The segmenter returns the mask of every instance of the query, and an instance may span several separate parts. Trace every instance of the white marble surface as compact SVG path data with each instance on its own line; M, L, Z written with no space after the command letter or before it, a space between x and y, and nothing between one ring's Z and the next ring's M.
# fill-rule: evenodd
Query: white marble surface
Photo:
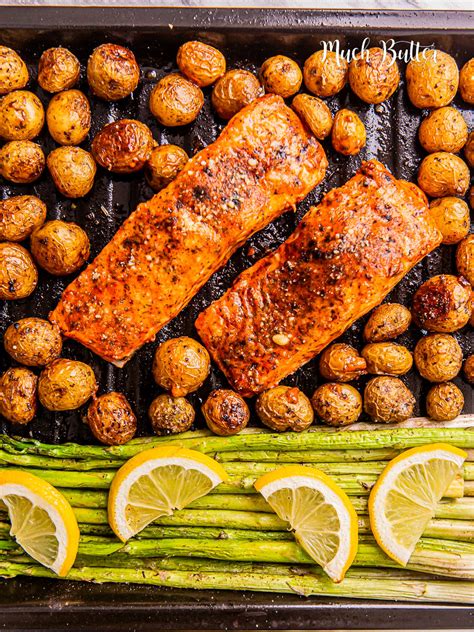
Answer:
M294 9L298 8L315 9L403 9L436 10L444 9L457 10L474 10L474 0L340 0L0 0L0 5L7 6L25 6L29 5L42 6L98 6L177 7L184 7L189 6L193 7L264 8L283 8Z

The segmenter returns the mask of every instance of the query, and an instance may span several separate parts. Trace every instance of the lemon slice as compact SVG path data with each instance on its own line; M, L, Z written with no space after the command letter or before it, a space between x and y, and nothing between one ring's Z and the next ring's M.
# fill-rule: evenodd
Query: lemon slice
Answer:
M196 499L205 495L220 483L228 478L226 471L213 459L196 451L176 446L163 446L142 452L129 460L117 472L111 484L108 500L108 512L109 524L117 536L124 542L131 538L156 519L164 515L171 515L175 509L182 509Z
M348 497L327 475L315 468L295 465L283 467L264 475L255 482L255 486L279 517L288 522L299 544L324 570L333 581L340 582L353 561L357 551L358 533L357 515Z
M439 443L415 448L405 451L388 463L378 479L371 492L368 505L371 529L377 542L386 554L403 566L407 564L430 519L434 516L436 506L459 471L467 455L464 451L446 444Z
M60 576L65 576L75 561L79 542L79 530L74 513L69 503L63 495L49 483L27 472L14 470L0 470L0 505L6 505L11 523L10 533L21 547L34 559Z

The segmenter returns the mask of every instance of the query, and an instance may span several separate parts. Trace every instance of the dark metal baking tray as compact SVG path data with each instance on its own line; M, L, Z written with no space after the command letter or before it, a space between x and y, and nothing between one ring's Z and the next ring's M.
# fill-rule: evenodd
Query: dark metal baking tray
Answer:
M222 49L230 65L256 70L267 56L283 52L302 62L326 40L339 39L344 48L358 46L368 36L373 44L392 38L436 46L452 54L460 65L474 55L474 12L324 11L289 10L0 7L0 43L17 48L30 66L33 88L46 104L49 97L35 84L36 66L41 52L51 46L66 45L85 63L92 48L108 40L131 46L142 68L142 83L132 98L110 105L92 98L93 122L90 138L108 121L126 117L138 118L149 124L157 140L177 143L192 154L214 140L224 125L212 114L207 90L205 107L194 125L172 130L160 128L148 112L147 97L155 80L175 68L175 54L180 43L190 39L202 39ZM474 628L473 610L466 607L305 598L299 596L200 591L162 590L144 586L100 585L20 579L3 583L0 595L0 626L6 629L94 629L115 630L261 628L289 629L448 628ZM173 322L160 332L157 342L174 335L195 335L193 324L198 313L227 288L237 274L283 241L293 231L299 219L325 192L349 179L364 158L378 158L398 176L413 180L422 155L415 136L421 113L411 106L402 87L389 102L376 107L363 104L347 88L328 102L333 112L346 105L356 110L367 124L368 144L359 156L347 158L336 155L325 142L330 161L327 178L299 207L296 214L289 212L248 241L210 281ZM136 205L153 194L140 176L111 176L100 170L90 196L71 202L57 194L47 174L31 186L16 186L0 181L0 197L33 191L47 203L50 217L77 221L91 237L93 255L97 254ZM65 355L86 361L94 367L102 390L123 390L139 414L141 433L147 433L146 408L159 391L151 377L151 359L156 343L145 346L122 370L111 366L70 340L65 345ZM46 316L70 278L56 279L42 272L38 288L31 299L0 305L0 335L11 321L27 315ZM92 440L80 413L54 414L44 412L27 428L13 431L55 442ZM453 247L441 247L412 270L388 298L408 304L416 287L433 274L454 272ZM314 360L287 380L310 394L319 381ZM226 384L222 375L215 368L205 386L191 398L197 408L211 389ZM417 413L422 414L426 387L413 371L405 379L419 401ZM466 354L474 351L473 329L456 334ZM466 398L465 412L473 412L472 389L460 378L456 379ZM361 320L348 331L342 339L360 344ZM474 112L459 100L455 102L473 128ZM412 330L400 340L412 349L420 334ZM47 153L55 146L45 131L39 140ZM7 367L10 360L1 354L0 371ZM79 85L88 94L84 74ZM12 428L1 424L0 430L12 432Z

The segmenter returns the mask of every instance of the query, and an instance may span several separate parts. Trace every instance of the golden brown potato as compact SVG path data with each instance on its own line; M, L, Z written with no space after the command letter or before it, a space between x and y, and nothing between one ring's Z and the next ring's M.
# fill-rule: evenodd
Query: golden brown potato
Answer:
M7 141L30 140L39 135L43 126L45 118L43 105L37 96L30 91L22 90L17 90L9 93L1 98L0 103L0 137Z
M213 84L218 79L226 73L226 61L224 55L218 50L212 46L198 41L188 41L179 48L177 56L177 66L184 75L200 87L205 87Z
M250 418L250 412L246 403L243 398L232 390L222 389L212 391L202 407L202 412L208 427L213 433L222 436L228 436L235 435L246 427Z
M413 364L413 360L412 355L406 347L392 342L378 342L376 343L370 343L363 348L361 354L366 361L367 365L367 371L369 374L390 375L398 376L407 373L411 368Z
M468 357L464 363L463 369L464 373L466 379L469 383L474 384L474 354L473 354L469 356Z
M198 341L185 336L170 339L160 344L155 351L152 370L154 378L158 385L170 392L175 397L183 396L197 390L203 383L209 374L210 366L210 358L208 352Z
M230 119L245 106L264 94L264 90L257 78L251 72L240 69L235 69L227 72L218 80L213 89L211 100L214 108L219 116L226 120Z
M322 140L328 136L331 132L333 121L332 114L329 108L323 101L316 97L305 94L297 94L292 101L292 107L314 135L317 139Z
M50 411L61 411L77 409L88 401L95 393L97 389L97 382L92 368L83 362L60 358L47 366L40 374L38 384L38 394L41 404Z
M53 139L60 145L77 145L83 142L86 138L89 132L91 124L91 112L89 102L86 96L80 90L67 90L53 96L48 106L46 114L46 119L49 132Z
M32 234L31 239L31 251L35 259L40 266L51 274L58 276L70 274L80 269L90 255L90 244L88 236L82 228L73 222L65 222L61 220L50 220Z
M409 419L413 414L415 403L415 398L411 392L399 378L386 376L372 378L367 384L364 391L364 409L374 422L391 423L398 423Z
M418 174L418 184L423 191L431 197L458 196L464 196L468 189L470 178L469 168L463 160L454 154L445 152L436 152L425 157L420 166Z
M195 416L195 412L193 406L183 397L173 397L168 394L161 394L154 399L149 408L148 413L154 433L159 436L182 433L190 429L194 422Z
M466 103L474 104L474 58L472 58L465 63L461 70L459 80L459 90L462 98Z
M448 105L454 98L458 89L459 77L459 71L455 61L450 55L439 50L425 50L407 64L406 76L408 96L415 107L432 109Z
M340 153L346 155L354 155L360 152L366 143L366 130L364 125L356 113L346 109L341 109L335 114L332 130L332 144L335 150Z
M108 101L114 101L122 99L130 95L137 87L140 76L140 71L134 55L128 48L116 44L108 43L95 48L89 59L87 66L87 79L92 92L98 97Z
M168 144L156 147L152 150L151 155L145 166L145 176L148 183L154 191L158 191L167 186L178 174L184 167L189 159L188 155L182 148L175 145Z
M459 243L456 252L456 264L458 273L468 280L472 287L474 287L474 233L471 233Z
M461 413L464 406L464 397L460 389L453 382L443 382L445 383L437 384L430 389L427 395L426 402L427 416L436 421L449 421L454 419Z
M45 166L45 156L40 146L33 142L25 140L26 141L12 141L4 145L0 150L0 173L5 179L15 183L22 184L30 183L38 179L43 171Z
M40 367L45 366L60 356L62 348L62 340L59 328L55 325L46 320L33 317L26 317L10 325L5 332L3 341L5 349L10 356L18 363L28 366Z
M463 276L457 277L453 275L438 275L429 279L419 287L414 296L412 312L415 323L420 327L429 331L444 333L454 332L466 325L469 321L472 310L471 301L472 289L469 283Z
M468 136L467 142L464 147L464 151L466 159L470 167L474 169L474 130Z
M14 196L0 201L0 241L22 241L28 237L35 229L40 227L45 222L47 210L46 206L38 197L31 195L23 195L21 196Z
M29 423L34 418L37 408L37 398L36 394L38 378L30 370L23 367L15 367L7 370L0 378L0 415L12 423L25 424Z
M104 444L112 446L125 444L135 435L137 428L137 419L131 408L129 403L123 394L116 392L110 392L95 398L94 398L87 411L87 422L91 431L95 438Z
M300 432L306 429L312 424L314 417L312 406L310 401L302 391L295 387L280 385L263 392L259 395L256 402L256 412L263 424L272 429L279 432L290 430Z
M23 88L27 83L29 79L29 74L25 63L15 51L5 46L0 46L0 95L6 94L11 91Z
M470 218L469 207L462 199L455 197L445 197L433 200L430 204L431 215L443 236L442 243L450 245L458 243L468 234L470 226Z
M369 318L364 329L364 337L367 342L384 342L395 338L406 332L411 322L411 311L402 305L395 303L385 303L374 309Z
M312 93L319 97L329 97L333 96L342 90L347 82L348 76L348 63L343 57L332 51L319 50L309 57L305 62L303 72L305 87Z
M38 272L29 252L19 244L6 242L0 243L0 260L2 265L0 267L0 299L5 300L15 300L24 298L30 295L35 289L38 279Z
M399 85L400 77L396 59L381 48L373 47L354 56L349 65L348 77L350 86L354 93L363 101L370 104L379 104L391 97Z
M333 383L327 383L318 387L313 394L311 401L315 411L318 416L323 422L332 426L344 426L349 425L357 421L362 411L362 400L361 396L357 390L349 384Z
M117 173L132 173L140 170L150 158L154 144L153 136L148 126L136 120L128 119L122 119L105 125L94 138L91 148L92 154L98 164L110 171Z
M456 340L453 336L446 334L431 334L420 339L417 344L414 351L414 358L415 364L421 376L431 382L442 382L451 380L457 376L461 369L463 356L461 348Z
M284 98L290 97L297 93L300 88L302 81L302 73L297 63L293 60L283 55L276 55L266 60L263 64L260 71L260 75L265 91L265 92L277 94Z
M366 373L366 362L355 348L350 345L343 343L335 343L328 346L321 354L319 360L319 369L322 376L327 380L347 382L357 379Z
M189 124L195 120L201 110L204 103L204 96L202 90L193 83L178 73L172 73L162 78L153 89L150 95L149 102L150 111L160 124L171 127L181 126Z
M442 152L449 152L456 153L460 151L466 143L468 136L468 129L465 119L459 111L452 107L443 107L433 111L422 121L418 132L420 143L427 153Z
M73 87L79 79L80 71L80 63L74 54L66 48L60 47L54 47L43 52L40 58L38 68L38 82L42 89L51 93L56 93Z
M92 188L96 172L96 164L91 154L79 147L73 146L65 146L54 149L47 157L47 165L55 185L59 192L66 197L71 198L77 198L82 197L88 194Z

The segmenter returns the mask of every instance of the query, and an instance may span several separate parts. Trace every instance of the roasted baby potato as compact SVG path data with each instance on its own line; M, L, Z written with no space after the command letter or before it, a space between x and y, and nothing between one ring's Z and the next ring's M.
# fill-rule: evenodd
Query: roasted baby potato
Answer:
M454 154L445 152L436 152L425 157L420 166L418 174L418 183L420 187L429 197L462 196L466 195L470 180L469 168L463 160Z
M272 429L279 432L290 430L299 432L304 430L312 424L314 417L312 406L310 401L302 391L295 387L280 385L263 392L259 395L256 402L256 412L263 424Z
M211 100L214 108L219 116L226 120L230 119L245 106L264 94L264 90L257 78L251 72L240 69L235 69L227 72L218 80L213 89Z
M0 201L0 241L12 241L17 242L22 241L31 235L33 231L44 223L47 211L46 206L39 198L33 195L23 195L19 196L14 196Z
M341 109L335 114L332 130L332 145L336 151L344 155L354 155L360 152L366 143L366 130L364 125L356 113L346 109Z
M246 403L243 398L232 390L222 389L212 391L202 407L202 412L208 427L213 433L222 436L228 436L235 435L246 427L250 418L250 412Z
M59 192L66 197L71 198L78 198L87 195L93 186L96 172L96 164L91 154L80 147L72 146L64 146L55 149L47 156L47 165L55 185Z
M94 398L87 411L87 422L92 433L101 443L108 445L122 445L128 442L135 435L137 428L137 419L129 403L123 394L116 392L110 392L95 398Z
M348 76L348 63L343 57L332 51L319 50L309 57L305 62L303 72L304 82L307 89L313 94L319 97L329 97L333 96L342 90L347 82Z
M91 112L89 102L86 96L80 90L67 90L53 96L48 106L46 114L46 119L49 132L53 139L60 145L77 145L83 142L86 138L89 132L91 124Z
M361 396L357 390L349 384L333 383L325 383L317 388L314 393L311 400L312 404L317 415L323 422L332 426L344 426L349 425L357 421L362 411L362 400Z
M297 63L293 60L283 55L276 55L266 60L263 64L260 70L260 76L265 92L277 94L284 98L290 97L297 93L300 88L302 81L302 73Z
M17 362L27 366L40 367L45 366L60 356L62 348L62 338L58 327L46 320L33 317L26 317L10 325L5 332L3 341L6 352Z
M175 145L168 144L156 147L152 150L151 155L145 166L145 176L148 183L154 191L158 191L167 186L178 174L184 167L189 159L188 155L182 148Z
M80 226L72 222L65 222L61 220L50 220L32 234L31 239L31 251L38 264L49 273L58 276L70 274L80 269L90 255L90 244L88 236Z
M316 97L305 94L297 94L292 101L292 107L314 135L317 139L322 140L328 136L331 132L333 121L332 114L329 108L323 101Z
M471 233L459 243L456 252L456 264L458 273L468 280L472 287L474 287L474 233Z
M56 47L45 50L40 58L38 68L38 82L42 89L51 93L55 93L72 88L79 80L80 70L80 63L74 54L66 48L60 47Z
M31 141L23 140L25 141L12 141L4 145L0 150L0 175L9 181L20 184L30 183L38 179L43 171L45 166L45 156L40 146Z
M460 151L466 143L468 136L468 130L466 122L461 113L453 107L442 107L431 112L422 122L419 128L418 134L420 143L427 153L442 152L449 152L456 153Z
M185 336L170 339L160 344L155 351L152 370L154 378L158 385L170 392L175 397L183 396L195 391L201 386L209 374L210 366L210 358L208 352L198 341Z
M450 55L439 50L426 50L408 63L406 71L406 76L408 96L415 107L433 109L448 105L454 98L458 89L459 77L459 71L455 61Z
M470 214L468 205L462 199L455 197L446 197L433 200L430 204L430 213L434 220L443 237L442 243L450 245L458 243L469 233L470 223Z
M98 164L110 171L117 173L132 173L140 170L150 158L154 144L153 136L148 126L136 120L128 119L122 119L105 125L94 138L91 148L92 154Z
M466 159L470 167L474 169L474 130L469 135L466 143L464 147L464 151Z
M30 91L22 90L18 90L9 93L0 99L0 137L7 141L30 140L39 135L43 126L45 118L43 105L37 96Z
M153 89L150 95L149 102L150 111L160 124L171 127L181 126L189 124L195 120L201 110L204 103L204 96L202 90L196 85L178 73L172 73L162 78Z
M161 394L154 399L149 408L148 413L154 433L159 436L182 433L190 429L194 422L195 416L195 412L193 406L183 397L173 397L168 394Z
M364 409L374 422L391 423L398 423L409 419L413 414L415 403L415 398L411 392L399 378L387 376L379 376L371 379L367 384L364 391Z
M38 279L38 272L29 252L24 248L18 244L9 242L0 243L0 260L2 265L0 267L0 299L5 300L15 300L24 298L30 295L35 289Z
M411 322L411 311L402 305L395 303L385 303L374 309L369 318L364 329L364 337L367 342L384 342L395 338L406 332Z
M114 101L122 99L130 95L137 87L140 76L140 71L134 55L128 48L116 44L108 43L101 45L95 49L89 58L87 66L87 77L90 88L97 97L109 101Z
M218 50L212 46L198 41L188 41L179 48L177 56L177 64L180 72L200 87L205 87L213 84L218 79L225 74L226 68L226 61L224 55Z
M413 360L412 355L406 347L392 342L378 342L376 343L370 343L363 348L361 354L366 361L367 365L367 371L369 374L390 375L398 376L407 373L411 368L413 364Z
M444 333L454 332L466 325L469 321L472 310L472 289L468 281L462 276L447 275L443 274L432 277L420 286L413 297L413 307L412 312L415 323L420 327L429 331Z
M472 58L467 62L465 63L461 70L459 80L459 90L462 98L466 103L474 104L474 58Z
M453 336L446 334L431 334L420 339L417 344L414 351L414 359L416 367L422 377L432 382L443 382L451 380L457 376L461 369L463 357L461 347L457 341Z
M29 73L26 65L19 55L13 50L5 46L0 46L0 95L6 94L14 90L22 89L27 83L29 79Z
M355 348L350 345L343 343L335 343L328 346L321 354L319 360L319 369L322 376L327 380L334 381L348 382L357 379L366 373L366 362Z
M50 411L61 411L77 409L88 401L95 393L97 389L97 382L92 368L83 362L60 358L48 365L40 374L38 384L38 394L41 404Z
M25 424L29 423L34 418L37 408L37 394L36 396L38 377L31 371L23 367L15 367L7 370L0 378L0 415L12 423Z
M468 357L464 363L463 369L464 373L466 379L469 383L474 384L474 354L473 354L469 356Z
M354 93L363 101L370 104L379 104L391 97L399 85L400 77L396 59L381 48L374 47L357 54L352 60L349 65L348 77L350 86Z
M427 416L436 421L449 421L454 419L461 413L464 406L464 397L460 389L453 382L444 382L444 383L434 385L428 392L426 399Z

